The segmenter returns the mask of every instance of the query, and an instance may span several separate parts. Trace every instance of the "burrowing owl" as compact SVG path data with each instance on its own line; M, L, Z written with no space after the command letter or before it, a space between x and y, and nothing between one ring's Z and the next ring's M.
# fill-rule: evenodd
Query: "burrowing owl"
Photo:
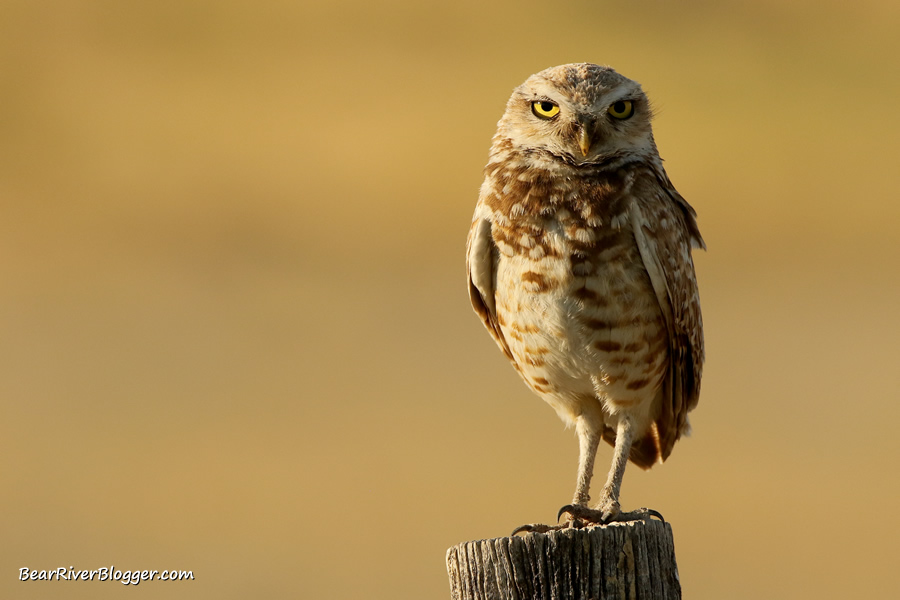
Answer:
M574 425L581 446L574 500L559 512L568 514L565 526L585 521L599 523L646 518L650 510L621 513L618 498L627 459L645 469L667 458L679 437L689 431L688 412L697 406L704 355L701 314L691 248L704 246L693 210L668 180L651 131L651 109L640 85L609 68L590 64L569 64L540 71L515 89L498 124L467 243L467 263L470 299L483 323L530 388L550 404L567 424ZM594 509L588 508L590 482L600 438L615 446L612 467ZM525 526L529 530L547 530L547 526Z

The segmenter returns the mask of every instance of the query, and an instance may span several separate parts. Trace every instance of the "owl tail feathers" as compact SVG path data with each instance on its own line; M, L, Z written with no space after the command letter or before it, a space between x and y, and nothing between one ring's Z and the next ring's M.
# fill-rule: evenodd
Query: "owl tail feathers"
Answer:
M661 448L658 430L655 422L651 427L647 435L633 443L629 457L630 461L644 469L649 469L658 463L662 463L667 457Z
M671 369L675 376L667 378L660 390L662 398L672 398L670 402L659 402L660 412L650 426L646 434L633 442L629 457L630 461L644 469L650 469L654 464L663 462L669 457L675 444L681 437L691 435L691 426L687 414L697 403L698 388L694 386L693 379L686 381L680 376L681 370ZM615 433L609 429L610 438L605 430L603 438L614 445Z
M647 470L651 468L656 464L661 463L667 458L669 453L664 451L661 445L659 431L656 423L653 423L646 435L634 441L631 448L629 458L630 461L643 469ZM614 430L605 426L602 436L604 440L612 446L615 447L616 434Z

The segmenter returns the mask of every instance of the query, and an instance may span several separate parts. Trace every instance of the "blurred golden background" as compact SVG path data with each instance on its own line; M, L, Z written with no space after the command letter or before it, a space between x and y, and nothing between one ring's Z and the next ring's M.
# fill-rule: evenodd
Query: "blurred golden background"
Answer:
M898 197L900 6L895 2L569 2L252 2L232 0L34 2L8 0L0 6L0 500L0 596L7 598L119 598L122 583L19 582L19 568L192 569L194 582L142 582L132 593L149 598L448 598L444 551L460 541L507 535L517 524L551 520L573 491L578 445L550 408L525 388L470 310L464 282L464 243L492 133L511 90L533 72L565 62L598 61L640 81L657 107L656 138L672 181L698 211L709 251L695 255L704 309L708 360L693 432L662 467L625 473L623 507L652 506L672 522L686 599L895 597L900 495L900 343L900 203ZM611 453L604 445L596 469L602 479Z

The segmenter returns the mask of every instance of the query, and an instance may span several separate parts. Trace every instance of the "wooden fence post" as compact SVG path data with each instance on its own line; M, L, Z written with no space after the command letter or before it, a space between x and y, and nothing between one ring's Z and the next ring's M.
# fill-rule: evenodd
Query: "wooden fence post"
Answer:
M664 521L648 520L577 529L563 529L544 534L534 533L518 536L460 543L447 551L447 562L452 600L675 600L681 598L681 589L676 565L672 527Z

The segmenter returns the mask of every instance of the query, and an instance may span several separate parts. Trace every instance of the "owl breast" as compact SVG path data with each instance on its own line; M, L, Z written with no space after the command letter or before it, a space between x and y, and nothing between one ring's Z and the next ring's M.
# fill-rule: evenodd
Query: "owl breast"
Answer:
M630 226L628 194L612 193L608 185L578 198L575 202L542 203L540 210L514 209L498 217L491 230L499 253L496 275L496 310L501 329L518 368L527 384L553 406L563 419L572 422L584 409L584 402L601 402L607 414L629 409L649 416L668 364L667 328Z

